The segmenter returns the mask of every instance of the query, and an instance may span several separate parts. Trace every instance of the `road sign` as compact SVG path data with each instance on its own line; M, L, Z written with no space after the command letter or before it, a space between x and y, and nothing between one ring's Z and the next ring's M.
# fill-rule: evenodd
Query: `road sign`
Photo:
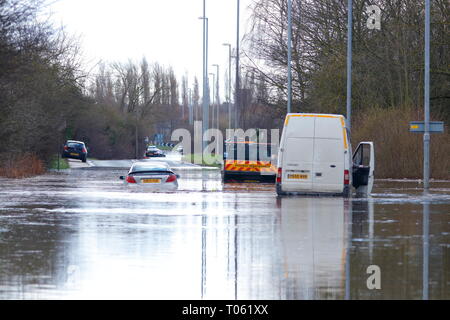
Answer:
M419 133L424 133L425 131L425 125L423 121L412 121L409 126L409 130L410 132ZM444 131L444 122L440 121L430 121L430 127L429 132L432 133L443 133Z

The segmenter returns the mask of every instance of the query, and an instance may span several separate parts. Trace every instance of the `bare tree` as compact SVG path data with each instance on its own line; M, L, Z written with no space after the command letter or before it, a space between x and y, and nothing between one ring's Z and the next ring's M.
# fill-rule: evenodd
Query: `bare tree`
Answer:
M408 0L354 0L354 40L353 44L354 60L353 105L356 110L372 105L385 107L402 105L421 106L423 99L422 95L423 77L423 2ZM344 112L345 98L345 81L347 17L347 0L293 0L293 56L293 98L294 110L333 112ZM256 75L267 83L269 93L268 102L277 102L277 93L282 92L286 95L287 53L287 0L256 0L252 7L252 28L245 38L246 69L258 71ZM433 46L432 65L433 105L443 111L448 98L449 79L448 70L450 35L448 27L450 6L447 0L435 0L432 7L433 26L432 41ZM366 26L369 15L366 10L368 5L378 5L382 10L381 30L371 30Z

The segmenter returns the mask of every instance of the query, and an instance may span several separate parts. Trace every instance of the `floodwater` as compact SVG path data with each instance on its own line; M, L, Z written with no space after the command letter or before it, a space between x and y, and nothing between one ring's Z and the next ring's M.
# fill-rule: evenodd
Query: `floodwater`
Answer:
M118 176L126 174L126 170L94 169L90 168L55 172L34 178L19 180L0 179L0 299L450 299L450 182L432 182L431 196L423 197L418 181L376 181L373 196L368 199L277 197L272 184L243 183L222 185L219 171L180 170L179 190L175 192L154 192L149 189L123 185ZM379 267L379 289L368 289L368 283L378 283L366 269L374 265Z

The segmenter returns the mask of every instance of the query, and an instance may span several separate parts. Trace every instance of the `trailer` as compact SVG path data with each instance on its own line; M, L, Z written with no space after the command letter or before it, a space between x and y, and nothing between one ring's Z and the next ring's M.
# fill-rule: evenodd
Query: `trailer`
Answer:
M222 174L224 182L239 181L253 181L258 182L260 181L275 182L276 175L277 171L276 166L276 152L274 144L266 143L262 143L254 141L225 141L224 145Z

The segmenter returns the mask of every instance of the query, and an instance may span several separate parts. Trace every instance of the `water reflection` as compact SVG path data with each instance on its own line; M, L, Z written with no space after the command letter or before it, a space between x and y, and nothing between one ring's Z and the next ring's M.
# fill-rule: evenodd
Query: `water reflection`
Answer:
M231 184L222 186L219 175L193 173L184 177L185 191L172 193L154 193L132 190L114 182L120 173L106 170L46 176L19 182L1 181L0 203L0 299L69 298L204 299L449 299L449 248L450 202L442 197L438 202L413 196L399 198L382 196L385 189L378 187L375 198L364 199L276 197L273 186L254 184ZM369 289L367 285L367 267L375 264L381 269L381 290ZM388 186L389 194L405 190Z
M402 213L394 206L379 205L371 200L360 203L353 203L352 210L352 227L348 226L352 241L347 244L349 249L347 257L346 278L346 299L437 299L448 298L449 287L448 272L450 267L448 263L449 253L449 223L448 204L431 204L429 199L424 197L422 203L407 210L411 205L405 204L401 205ZM381 290L368 289L366 282L369 276L366 269L371 265L379 266L381 271ZM433 271L430 274L430 264ZM430 295L430 288L434 289Z
M280 230L282 242L284 286L285 292L282 298L289 299L341 299L345 273L345 261L347 234L345 226L345 220L349 213L348 207L348 201L341 198L280 198L279 202L280 208Z
M422 297L424 301L429 299L429 207L430 205L428 200L425 200L423 204L423 273L422 277L423 281L423 293Z

